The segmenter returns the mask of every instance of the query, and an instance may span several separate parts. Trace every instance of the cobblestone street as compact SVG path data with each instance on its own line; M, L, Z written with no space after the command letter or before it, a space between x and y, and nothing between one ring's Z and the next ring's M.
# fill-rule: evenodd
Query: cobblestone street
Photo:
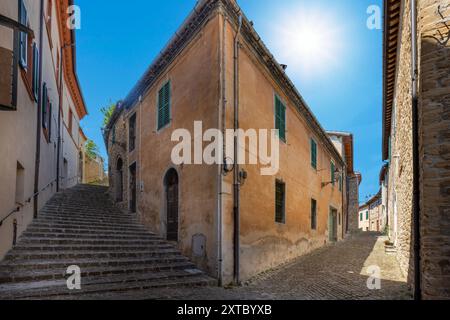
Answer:
M384 242L387 238L373 233L364 233L352 236L343 242L320 249L279 268L266 273L242 287L226 289L211 287L188 289L165 290L161 291L155 297L154 293L139 297L133 296L128 298L159 299L212 299L216 300L227 299L300 299L304 300L315 299L365 299L369 300L376 299L411 299L404 276L398 267L395 256L386 254L384 250ZM381 270L381 290L368 290L367 285L367 268L374 265L379 266Z

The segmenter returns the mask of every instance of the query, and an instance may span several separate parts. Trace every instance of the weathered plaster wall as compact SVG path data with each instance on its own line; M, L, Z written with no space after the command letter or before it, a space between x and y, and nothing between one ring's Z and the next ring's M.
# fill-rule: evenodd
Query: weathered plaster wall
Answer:
M306 253L327 243L329 230L328 219L331 205L339 212L337 236L341 239L344 222L342 211L342 199L343 193L339 191L338 183L333 186L329 184L322 188L321 183L330 181L330 154L325 150L321 141L313 132L288 98L251 51L247 43L243 39L239 57L239 68L240 104L239 109L240 127L244 129L274 129L275 124L274 111L274 95L278 94L287 105L286 115L287 127L286 143L280 141L280 170L275 176L261 176L259 165L242 165L241 168L248 172L248 177L241 188L241 230L240 234L241 248L241 279L244 280L263 271ZM225 49L226 48L227 101L229 101L227 113L227 127L232 128L233 45L234 29L227 22ZM275 179L283 180L286 184L286 223L282 224L275 223ZM232 195L226 197L228 204L225 215L226 230L225 234L232 235ZM311 168L310 146L310 138L314 138L318 144L318 170ZM311 198L317 199L318 209L317 230L311 230L310 212ZM226 189L231 194L231 177L226 176ZM225 264L227 272L231 271L229 260Z
M194 121L202 121L204 131L210 128L217 128L219 92L219 18L214 16L176 60L158 79L142 99L142 104L134 107L130 113L141 110L144 117L137 119L137 149L129 155L129 165L133 160L138 162L138 178L142 184L142 192L138 193L138 211L143 222L153 231L166 236L166 214L164 178L167 171L174 166L179 176L179 246L182 252L211 274L216 276L216 256L217 248L216 235L217 165L191 165L173 166L171 159L172 148L179 142L171 142L172 131L181 128L189 130L194 140ZM157 131L157 94L162 85L170 80L171 86L171 121L169 125ZM192 241L195 234L203 234L206 238L205 256L195 257L192 251Z
M34 193L37 113L40 108L34 98L28 92L20 67L18 66L17 111L1 111L0 122L0 152L3 156L3 164L0 168L0 219L6 216L16 207L16 179L18 162L23 168L23 194L20 200L20 211L9 217L0 228L0 260L12 246L13 232L13 221L17 219L17 238L23 232L32 220L33 216L33 201L27 202ZM50 101L52 105L51 122L51 135L47 138L40 127L40 145L41 151L39 177L39 185L38 210L55 194L56 186L57 138L58 134L57 125L59 100L58 87L59 79L57 69L58 53L61 46L55 6L53 7L51 32L47 32L47 28L44 24L42 50L42 82L47 84ZM78 158L79 134L78 130L79 118L68 92L68 84L64 81L63 90L63 110L72 109L74 117L72 135L68 134L66 128L68 121L67 116L62 123L61 188L74 186L78 181ZM39 48L40 1L24 0L28 15L28 23L35 35L34 41ZM16 21L18 16L18 1L1 1L0 6L0 12ZM0 46L12 50L12 33L9 29L2 26L0 30ZM63 174L63 158L67 159L67 174Z

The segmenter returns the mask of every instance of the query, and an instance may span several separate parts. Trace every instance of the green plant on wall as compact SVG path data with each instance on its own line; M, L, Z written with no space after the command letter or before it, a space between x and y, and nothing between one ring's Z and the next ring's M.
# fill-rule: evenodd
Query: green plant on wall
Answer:
M108 106L104 107L101 108L101 111L104 116L103 121L103 127L107 127L106 126L109 122L115 110L117 105L116 103L113 103Z

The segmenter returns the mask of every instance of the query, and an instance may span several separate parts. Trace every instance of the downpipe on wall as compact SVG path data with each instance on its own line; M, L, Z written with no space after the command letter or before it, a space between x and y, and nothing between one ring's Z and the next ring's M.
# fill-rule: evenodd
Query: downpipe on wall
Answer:
M233 197L234 205L233 203L234 223L234 281L235 285L240 285L240 238L239 240L240 232L240 189L239 176L238 153L238 137L234 134L234 170ZM241 32L243 16L240 13L239 18L239 24L234 41L234 133L239 129L239 36Z
M33 217L37 219L38 213L38 197L39 185L40 163L41 123L42 119L41 118L42 91L42 72L43 50L43 34L44 12L44 0L40 0L40 17L39 44L39 64L38 77L39 85L37 115L36 143L35 162L34 192L33 203Z
M413 222L414 244L414 300L421 300L420 247L420 192L419 181L420 177L419 158L419 143L418 120L418 74L417 31L417 4L416 0L411 0L411 35L412 59L412 111L413 155Z
M224 143L222 151L222 155L224 160L224 164L218 166L218 174L217 179L218 187L217 218L217 263L218 285L219 287L223 286L223 213L223 176L225 172L226 151ZM219 105L218 126L224 136L225 136L226 118L226 107L227 103L226 92L226 52L225 48L226 40L226 20L225 15L223 15L222 36L220 47L220 67L221 77L220 75L221 86L220 93L221 93Z

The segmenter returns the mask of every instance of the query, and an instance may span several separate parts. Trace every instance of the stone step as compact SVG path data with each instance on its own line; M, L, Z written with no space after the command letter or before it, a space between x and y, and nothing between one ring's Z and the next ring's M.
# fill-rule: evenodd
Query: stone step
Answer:
M78 213L84 213L82 214L97 216L95 215L105 214L113 216L117 216L131 218L137 215L133 213L129 213L123 212L114 207L110 207L103 205L97 208L93 207L85 207L78 205L71 206L71 205L66 203L64 206L51 206L47 204L43 209L42 207L41 213L65 214Z
M123 213L113 205L105 187L78 186L55 195L39 213L38 217L21 236L17 245L8 253L0 264L0 299L16 298L23 299L49 298L62 299L77 299L114 297L119 298L126 292L132 294L145 290L157 294L159 288L218 284L196 268L194 264L184 257L174 245L162 239L157 235L148 231L138 220L136 215ZM82 284L82 291L69 291L66 286L67 266L76 265L81 268Z
M170 263L164 263L145 265L136 265L128 266L125 268L120 266L116 267L100 267L84 268L80 270L82 278L98 276L105 277L117 275L130 275L128 276L138 275L144 273L188 269L195 269L195 265L190 262L172 262ZM66 273L67 269L66 267L58 269L23 271L16 271L10 272L1 270L0 275L0 283L4 284L7 283L28 282L48 280L59 280L66 279Z
M30 227L39 226L63 227L68 228L93 229L98 229L96 228L105 229L109 229L107 228L114 229L120 228L133 229L137 228L140 229L145 229L141 224L128 222L129 223L123 223L119 224L113 223L96 223L83 221L79 221L73 222L69 220L64 221L52 220L45 219L39 218L30 225Z
M92 245L153 245L166 244L163 240L156 238L137 239L133 238L113 238L109 239L89 238L37 238L32 238L28 237L21 240L21 245L25 245L29 244L34 245Z
M127 231L132 232L140 232L145 231L145 232L153 234L143 227L144 226L139 225L123 226L119 225L111 226L97 226L89 224L87 225L72 224L62 223L45 223L33 222L28 229L48 229L63 230L75 232L81 232L83 233L99 231L108 233L111 232Z
M0 299L4 300L21 299L90 299L94 300L116 299L120 299L123 293L141 292L145 289L148 296L157 296L158 292L161 288L184 287L196 287L213 285L217 285L217 281L202 274L191 273L187 271L179 270L169 272L144 274L142 278L116 276L107 278L110 282L101 282L106 278L92 278L82 279L81 290L68 290L66 280L52 281L44 281L18 285L14 284L7 285L0 289Z
M114 233L85 233L63 232L54 233L50 232L43 232L27 231L23 233L22 237L27 238L56 238L61 239L65 238L80 239L85 239L83 238L92 239L143 239L141 240L150 239L156 239L160 238L155 235L143 232L137 233L120 232Z
M41 217L45 220L61 220L68 221L66 220L75 221L81 220L82 221L102 222L119 223L124 223L122 222L128 223L135 220L133 220L125 217L113 217L106 215L91 216L87 215L79 214L68 215L64 214L55 214L43 213Z
M96 232L93 230L80 230L76 231L70 230L61 230L57 232L53 232L48 229L34 229L30 228L30 230L23 233L23 237L53 238L89 238L92 236L94 238L98 238L99 236L114 237L118 238L121 236L151 238L156 238L157 236L153 234L147 232L129 231L117 231L111 230L108 232L104 230Z
M155 249L155 246L145 244L131 245L123 244L125 245L108 245L96 244L90 245L70 244L64 245L30 244L23 244L19 243L13 250L17 252L24 251L68 251L66 252L75 251L81 251L85 250L90 251L108 251L112 252L117 251L141 251L148 250L150 251Z
M89 229L84 229L66 228L62 226L60 227L47 227L32 225L25 231L31 233L52 233L50 234L59 233L71 234L69 233L76 234L97 234L106 235L110 234L131 235L141 235L145 234L147 235L156 236L155 234L151 233L144 229L140 229L130 230L126 228L106 229L93 228Z
M122 251L72 251L68 252L64 251L28 251L24 250L16 253L7 255L2 263L10 263L7 261L14 261L14 263L21 263L28 260L47 260L52 259L56 260L61 259L104 259L109 258L113 259L118 258L140 258L157 257L167 255L174 255L179 254L178 250L168 246L167 247L161 246L160 248L153 250Z
M24 261L19 264L13 260L8 263L2 264L2 270L11 272L45 270L56 270L58 273L61 270L65 270L72 265L77 265L82 269L86 268L99 267L97 268L118 267L120 266L125 267L129 266L150 265L169 263L175 263L188 262L188 258L178 255L168 255L166 254L162 256L141 258L119 258L75 259L50 259L52 260L38 259L35 260L31 259Z

